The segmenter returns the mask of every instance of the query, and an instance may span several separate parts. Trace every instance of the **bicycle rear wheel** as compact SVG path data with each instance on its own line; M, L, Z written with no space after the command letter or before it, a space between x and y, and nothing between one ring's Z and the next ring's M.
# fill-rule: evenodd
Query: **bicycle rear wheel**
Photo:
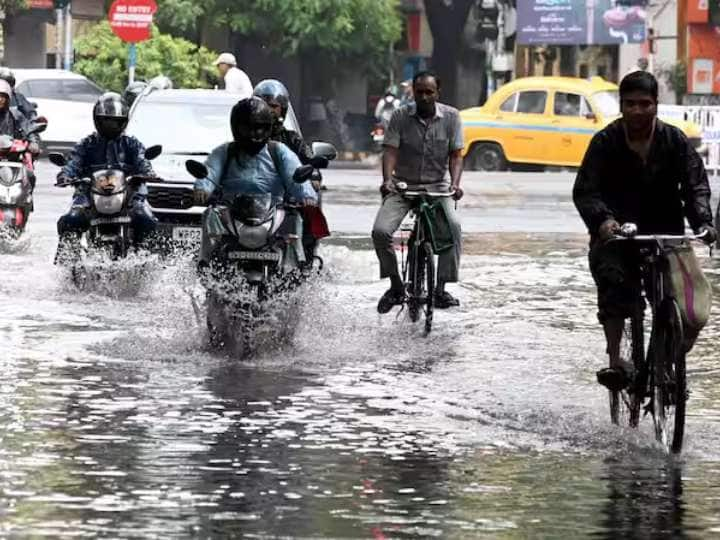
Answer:
M680 453L683 444L687 390L685 355L683 344L683 329L680 311L676 301L667 298L658 311L654 323L651 348L653 352L652 389L652 409L655 428L656 440L673 453Z
M422 256L426 282L425 322L425 335L429 334L432 328L434 307L435 287L435 265L434 254L430 242L424 242L421 247Z
M643 393L644 389L633 383L628 389L620 391L609 391L610 414L612 423L618 425L627 425L634 428L638 426ZM626 319L620 347L620 357L633 363L637 374L644 362L644 334L642 313Z

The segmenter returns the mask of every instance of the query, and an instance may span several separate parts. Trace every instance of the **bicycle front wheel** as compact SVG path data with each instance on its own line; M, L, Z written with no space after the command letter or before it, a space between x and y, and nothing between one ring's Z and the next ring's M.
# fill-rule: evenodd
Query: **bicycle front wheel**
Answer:
M432 327L434 307L435 289L435 265L434 254L430 242L424 242L422 246L423 255L422 257L425 270L426 287L425 318L425 331L426 335L430 333Z
M621 391L609 390L609 396L610 414L612 423L618 425L627 425L634 428L638 426L642 398L644 391L643 385L638 385L636 380L634 385ZM644 361L644 339L643 318L642 313L626 319L620 346L620 357L633 363L636 373L640 371Z
M651 347L653 367L652 372L652 409L655 427L656 440L671 452L677 454L682 448L684 434L687 393L685 354L683 346L683 329L681 315L678 305L673 299L667 299L658 311L654 322Z

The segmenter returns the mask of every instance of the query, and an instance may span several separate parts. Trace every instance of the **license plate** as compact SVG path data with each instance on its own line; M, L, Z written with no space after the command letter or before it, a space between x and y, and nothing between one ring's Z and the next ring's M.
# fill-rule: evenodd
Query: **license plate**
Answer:
M91 220L90 223L92 225L117 224L128 224L131 222L131 218L128 216L117 216L119 217L105 218L96 218Z
M183 242L199 242L201 239L201 228L195 227L175 227L172 231L172 236L173 240Z
M373 136L373 140L376 142L382 142L384 139L384 135L378 134L377 134Z
M241 251L228 252L228 258L232 260L247 260L270 261L280 261L281 254L276 252L263 252Z

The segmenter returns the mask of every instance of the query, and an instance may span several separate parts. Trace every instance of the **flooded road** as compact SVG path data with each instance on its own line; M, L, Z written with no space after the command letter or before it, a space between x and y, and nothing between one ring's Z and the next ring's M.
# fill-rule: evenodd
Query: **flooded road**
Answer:
M467 174L460 211L467 237L461 284L452 289L463 302L458 310L438 313L432 334L427 338L402 315L379 316L374 309L383 288L368 236L377 205L377 174L373 171L332 171L327 174L326 210L335 234L322 250L331 273L308 290L291 344L267 350L245 362L209 353L189 299L196 287L189 259L154 265L149 278L80 295L53 266L56 219L69 205L69 192L50 187L53 168L43 165L27 242L15 253L2 254L0 289L6 305L0 314L2 384L0 388L0 537L249 538L528 538L702 538L720 534L720 315L710 322L689 359L690 400L686 450L680 460L671 460L654 444L648 419L636 433L609 424L606 393L595 383L595 372L604 362L602 334L595 317L594 289L586 264L586 237L569 198L573 177L568 174ZM720 286L720 261L703 259L715 286Z

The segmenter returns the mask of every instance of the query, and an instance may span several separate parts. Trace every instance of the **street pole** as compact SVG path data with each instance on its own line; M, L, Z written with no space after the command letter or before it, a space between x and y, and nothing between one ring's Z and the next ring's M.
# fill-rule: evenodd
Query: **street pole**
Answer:
M137 48L136 43L130 43L128 50L128 84L132 84L135 79L135 72L137 57Z
M63 26L63 20L64 14L62 8L55 9L56 21L56 25L55 64L56 69L61 69L63 64L63 35L64 31Z
M65 43L64 66L64 70L71 70L72 66L72 54L73 50L72 29L72 21L71 6L69 2L65 8Z

